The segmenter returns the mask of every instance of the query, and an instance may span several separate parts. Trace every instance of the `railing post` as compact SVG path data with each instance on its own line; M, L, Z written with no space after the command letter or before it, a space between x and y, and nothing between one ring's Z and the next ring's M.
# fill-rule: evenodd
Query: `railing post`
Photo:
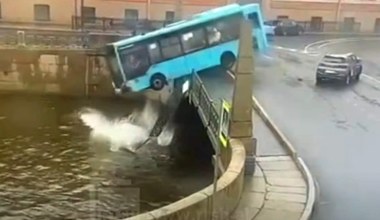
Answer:
M253 51L253 44L251 35L252 31L252 24L244 20L242 20L240 27L239 54L237 59L235 73L235 78L232 102L232 108L229 127L229 134L230 138L235 138L241 140L246 150L246 164L245 175L252 175L255 169L256 143L253 138L252 106L252 87L254 66Z
M106 18L102 17L102 27L103 31L106 31Z
M81 22L81 29L83 32L84 28L84 0L81 0L80 5L80 9L81 13L80 14L81 18L80 16L81 20L80 20Z

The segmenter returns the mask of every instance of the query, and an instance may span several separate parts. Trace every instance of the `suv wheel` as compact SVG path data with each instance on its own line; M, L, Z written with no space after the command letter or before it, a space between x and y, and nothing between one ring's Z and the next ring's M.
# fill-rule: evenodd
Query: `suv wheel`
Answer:
M355 78L356 81L359 81L360 79L360 77L361 73L357 73L356 77Z
M349 74L351 73L347 74L345 81L346 86L347 85L351 84L351 74Z
M322 83L322 79L319 77L317 77L316 80L316 85L321 85Z

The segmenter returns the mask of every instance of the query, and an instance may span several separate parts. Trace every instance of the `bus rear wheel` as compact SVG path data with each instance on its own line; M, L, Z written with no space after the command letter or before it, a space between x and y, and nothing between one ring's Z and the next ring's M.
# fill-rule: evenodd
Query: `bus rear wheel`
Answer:
M162 74L156 74L152 76L150 80L151 88L154 90L158 91L162 89L163 89L166 84L166 77Z
M228 53L224 53L221 57L221 66L226 69L229 70L231 70L236 61L236 59L232 52L226 52Z

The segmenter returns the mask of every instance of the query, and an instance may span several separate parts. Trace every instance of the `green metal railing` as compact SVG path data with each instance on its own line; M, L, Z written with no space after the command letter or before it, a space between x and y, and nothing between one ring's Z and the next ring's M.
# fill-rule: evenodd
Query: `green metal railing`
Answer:
M190 99L194 106L196 106L201 119L203 123L207 129L210 139L215 149L219 147L219 139L218 141L220 122L220 117L214 101L212 100L205 87L202 81L196 72L192 76L190 89L189 90L189 95Z

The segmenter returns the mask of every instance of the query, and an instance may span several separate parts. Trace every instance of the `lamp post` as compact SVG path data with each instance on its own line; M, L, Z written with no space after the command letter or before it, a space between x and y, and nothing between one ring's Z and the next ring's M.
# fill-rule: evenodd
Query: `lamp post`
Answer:
M176 3L175 18L176 22L177 21L182 19L182 0L177 0Z
M152 19L150 18L151 10L151 0L147 0L146 3L146 19L148 20Z
M77 7L78 3L77 0L74 0L74 16L72 22L73 28L76 29L77 29L77 22L78 12Z
M336 10L335 20L336 22L336 30L338 30L339 26L339 21L340 13L342 2L342 0L338 0Z
M80 14L81 18L80 16L81 27L81 31L85 30L84 29L84 0L81 0L80 5Z

